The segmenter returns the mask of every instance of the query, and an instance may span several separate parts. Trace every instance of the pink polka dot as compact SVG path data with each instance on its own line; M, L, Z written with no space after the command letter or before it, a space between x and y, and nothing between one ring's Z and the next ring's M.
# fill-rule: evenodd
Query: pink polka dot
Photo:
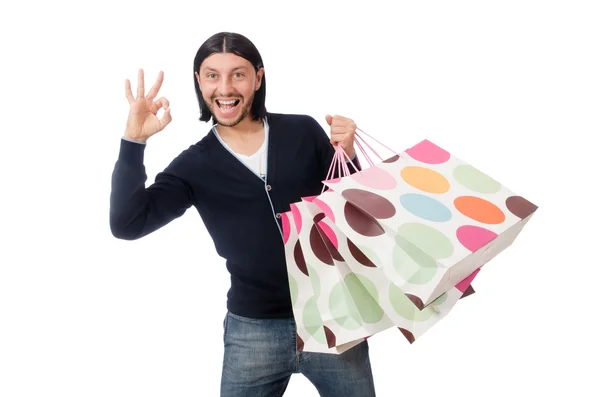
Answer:
M314 198L313 203L315 204L322 210L326 217L335 222L335 218L333 212L329 206L318 198Z
M302 199L309 202L313 202L317 196L306 196L308 197L303 197Z
M287 244L290 234L290 225L289 216L290 214L291 213L287 212L282 214L282 224L284 239L284 244Z
M392 175L386 171L380 168L375 166L376 167L370 167L365 169L360 172L352 174L350 177L360 184L368 188L383 190L387 190L394 189L397 185L396 179Z
M456 235L459 241L464 247L472 252L476 251L497 237L497 234L491 231L481 227L469 225L465 225L458 228L456 232Z
M414 159L423 163L430 164L439 164L448 161L450 157L450 153L439 147L428 140L424 140L407 150L406 149L406 153Z
M296 205L292 203L290 206L296 228L297 233L300 234L302 226L302 218L299 210Z
M334 231L325 223L322 221L318 221L318 225L325 234L326 236L337 250L338 249L338 241Z
M481 269L477 269L467 277L457 284L456 287L460 292L465 293L467 289L474 279L477 274L480 270Z

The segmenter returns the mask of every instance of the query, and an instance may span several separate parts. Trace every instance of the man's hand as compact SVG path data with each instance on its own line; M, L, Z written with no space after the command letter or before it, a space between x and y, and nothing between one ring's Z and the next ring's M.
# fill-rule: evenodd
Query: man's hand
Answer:
M348 118L336 115L335 116L327 115L326 120L328 124L331 128L330 141L333 145L339 144L351 160L354 157L355 153L354 145L355 133L357 127L353 120Z
M161 86L163 79L163 72L160 72L154 85L146 96L144 86L144 74L142 69L139 69L138 75L137 96L133 96L129 79L127 79L125 85L126 97L130 105L130 109L126 125L125 137L136 141L145 142L153 135L165 128L172 120L170 110L170 106L168 100L164 97L154 100ZM157 113L161 108L165 110L161 119L158 120Z

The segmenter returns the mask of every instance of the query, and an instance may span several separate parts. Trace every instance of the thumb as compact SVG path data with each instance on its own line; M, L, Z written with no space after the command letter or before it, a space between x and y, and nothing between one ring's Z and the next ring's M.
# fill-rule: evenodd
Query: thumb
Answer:
M160 120L159 119L160 130L164 129L172 120L171 109L170 107L167 107L162 116Z
M332 122L332 118L333 119L331 115L326 115L326 120L327 124L331 126Z

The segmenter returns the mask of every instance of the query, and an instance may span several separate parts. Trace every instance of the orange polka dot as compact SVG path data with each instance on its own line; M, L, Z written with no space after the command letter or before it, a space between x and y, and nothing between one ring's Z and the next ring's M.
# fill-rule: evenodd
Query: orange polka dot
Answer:
M462 196L454 199L454 205L456 209L466 216L481 223L490 224L499 224L505 221L505 214L498 206L484 199L473 196Z
M438 194L445 193L450 189L450 184L446 178L441 174L429 168L417 166L406 166L401 171L401 176L404 181L410 185L424 192Z

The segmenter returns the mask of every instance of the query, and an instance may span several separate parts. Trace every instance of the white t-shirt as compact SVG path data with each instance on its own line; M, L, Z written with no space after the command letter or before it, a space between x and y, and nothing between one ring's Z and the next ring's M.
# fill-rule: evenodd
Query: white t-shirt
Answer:
M249 168L257 174L264 178L266 173L266 154L267 140L265 139L263 143L257 152L249 156L233 152L241 161L245 163L248 168Z
M221 138L217 131L215 126L212 127L215 134L224 147L234 155L241 161L251 170L262 178L265 178L267 166L267 146L269 130L269 126L266 118L263 120L264 124L265 135L263 143L256 153L249 156L234 152Z

